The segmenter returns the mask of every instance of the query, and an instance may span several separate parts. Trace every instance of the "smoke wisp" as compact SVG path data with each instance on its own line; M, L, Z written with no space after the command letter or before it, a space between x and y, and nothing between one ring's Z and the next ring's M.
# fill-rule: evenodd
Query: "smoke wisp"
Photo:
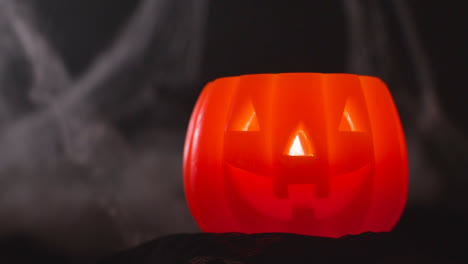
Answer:
M144 144L131 145L111 122L124 114L158 101L154 91L160 86L177 87L195 82L199 77L203 31L206 13L206 1L143 0L111 46L97 57L85 73L78 79L72 79L60 56L48 42L48 36L40 30L41 19L33 10L33 1L0 0L0 206L1 236L11 232L29 232L65 247L88 251L99 242L110 250L129 246L160 235L173 232L187 232L197 230L186 207L182 189L181 156L184 133L154 129L145 133Z

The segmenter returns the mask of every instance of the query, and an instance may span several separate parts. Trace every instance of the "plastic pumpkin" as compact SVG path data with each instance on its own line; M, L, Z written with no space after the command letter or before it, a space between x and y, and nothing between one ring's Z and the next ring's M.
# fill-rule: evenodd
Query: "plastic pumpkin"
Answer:
M184 151L184 181L186 197L191 213L201 229L207 232L241 232L245 233L282 232L331 237L337 237L369 231L376 232L390 231L397 222L402 213L407 199L408 179L407 155L403 131L394 102L385 84L379 78L346 74L285 73L281 74L260 74L221 78L209 83L202 92L196 104L190 120Z

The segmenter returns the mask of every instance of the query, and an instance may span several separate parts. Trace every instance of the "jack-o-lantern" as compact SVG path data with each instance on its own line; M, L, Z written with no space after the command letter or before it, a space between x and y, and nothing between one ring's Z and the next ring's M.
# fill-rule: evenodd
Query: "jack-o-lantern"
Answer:
M202 92L197 102L190 121L184 151L184 180L187 202L195 220L205 232L283 232L332 237L371 231L375 232L390 231L397 222L404 208L407 198L408 180L407 157L403 131L395 105L385 84L378 78L348 74L287 73L283 74L261 74L222 78L209 83Z

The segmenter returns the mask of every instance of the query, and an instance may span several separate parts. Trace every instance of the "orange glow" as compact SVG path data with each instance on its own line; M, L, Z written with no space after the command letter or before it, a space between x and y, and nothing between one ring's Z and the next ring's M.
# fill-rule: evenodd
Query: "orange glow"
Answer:
M300 129L293 135L295 135L293 140L292 141L286 149L285 154L291 156L314 156L313 151L313 150L305 132L301 129Z
M184 182L187 201L192 214L202 230L209 232L283 232L330 237L337 237L369 231L378 232L391 230L398 220L406 204L408 184L407 154L402 127L392 98L385 84L379 78L347 74L288 73L284 74L261 74L222 78L208 84L198 99L189 124L184 151Z
M258 131L259 127L257 118L255 110L251 101L252 100L247 100L247 101L243 103L241 107L239 107L229 127L229 130L234 131Z

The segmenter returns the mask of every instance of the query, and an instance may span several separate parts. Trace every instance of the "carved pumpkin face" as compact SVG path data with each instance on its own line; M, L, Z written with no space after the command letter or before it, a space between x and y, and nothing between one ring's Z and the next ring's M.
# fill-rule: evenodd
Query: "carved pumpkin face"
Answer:
M328 74L299 73L295 74L270 74L223 78L209 84L202 93L193 113L187 136L184 160L184 171L187 200L194 217L203 230L214 232L284 232L333 237L370 231L389 231L397 221L404 207L407 190L407 170L405 145L402 130L393 101L384 84L376 78L344 74Z

